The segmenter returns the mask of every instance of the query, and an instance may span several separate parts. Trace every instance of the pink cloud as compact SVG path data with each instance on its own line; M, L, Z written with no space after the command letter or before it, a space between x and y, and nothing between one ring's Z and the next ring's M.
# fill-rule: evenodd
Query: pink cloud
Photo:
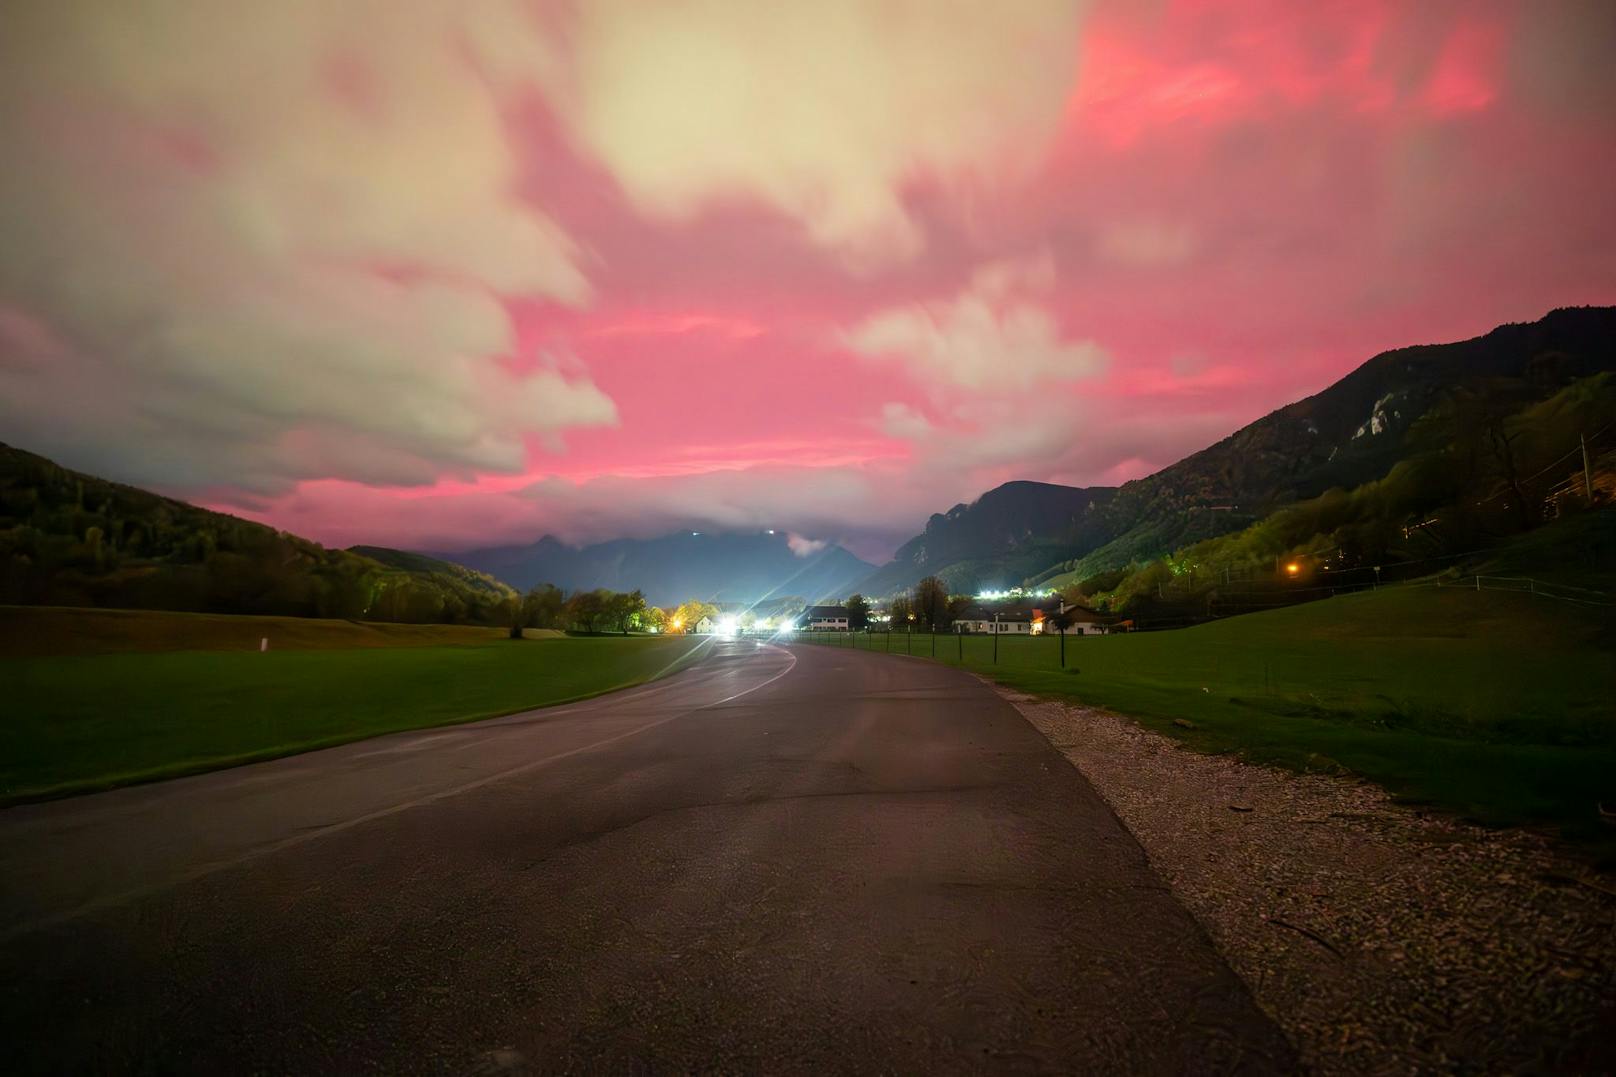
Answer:
M261 18L274 77L236 90L242 58L198 46L193 66L165 65L159 43L212 40L193 14L131 27L129 49L97 53L69 4L0 46L9 170L0 174L0 305L0 418L11 439L76 466L233 507L319 538L448 548L555 533L580 540L684 526L776 526L878 557L937 511L1009 478L1114 484L1171 462L1394 346L1465 337L1566 304L1616 302L1616 210L1604 189L1616 167L1616 70L1599 46L1607 5L1097 1L1082 12L1054 1L952 23L917 1L873 34L864 4L671 16L663 5L423 5L419 18L373 27L325 4L292 2ZM666 47L699 42L714 59L694 67Z

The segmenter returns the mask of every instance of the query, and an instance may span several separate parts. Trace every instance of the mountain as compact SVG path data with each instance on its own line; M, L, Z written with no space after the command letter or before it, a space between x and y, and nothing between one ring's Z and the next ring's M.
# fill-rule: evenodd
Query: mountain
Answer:
M1556 309L1535 323L1503 325L1480 337L1455 343L1406 347L1377 355L1323 391L1277 410L1162 471L1112 490L1049 487L1085 509L1082 516L1042 531L1024 525L1013 497L1005 530L1022 536L1012 545L989 526L975 526L940 556L930 537L941 519L995 510L1001 492L1032 484L1010 483L986 494L969 508L938 517L863 586L875 595L900 590L933 571L963 589L1002 580L1036 582L1061 574L1091 575L1250 526L1283 505L1382 477L1409 451L1410 432L1457 389L1513 378L1543 400L1577 378L1616 368L1616 307ZM1024 549L1052 553L1040 569L1028 569Z
M652 605L670 605L693 599L750 604L772 597L795 596L810 601L843 597L875 568L838 546L828 545L799 557L783 533L734 534L681 532L650 539L620 539L582 547L570 546L549 535L529 545L487 548L449 555L461 563L494 576L524 590L541 583L551 583L565 590L604 588L615 590L640 589Z
M1116 494L1115 488L1080 488L1018 480L993 489L969 505L958 504L944 514L931 515L924 532L900 546L892 561L859 584L868 595L885 596L905 589L921 578L935 573L955 592L1009 587L1077 549L1089 549L1110 538L1101 511Z
M45 458L0 444L0 603L136 608L348 618L423 623L501 623L512 590L501 582L456 565L386 549L334 550L276 529L61 467Z

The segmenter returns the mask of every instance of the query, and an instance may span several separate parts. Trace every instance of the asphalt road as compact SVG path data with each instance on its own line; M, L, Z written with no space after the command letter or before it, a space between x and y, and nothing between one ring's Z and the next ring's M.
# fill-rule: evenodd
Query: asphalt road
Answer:
M926 662L827 648L735 642L686 674L614 696L479 724L398 735L234 770L0 812L0 1049L9 1072L126 1072L877 1071L1260 1072L1291 1069L1292 1053L1089 784L1017 713L975 678Z

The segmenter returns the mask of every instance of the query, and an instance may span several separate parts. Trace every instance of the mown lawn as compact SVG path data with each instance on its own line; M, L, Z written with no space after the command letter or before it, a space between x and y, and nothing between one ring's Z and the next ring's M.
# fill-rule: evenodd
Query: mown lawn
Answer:
M270 651L339 648L445 645L492 642L506 637L506 629L485 626L404 624L279 616L234 615L166 611L0 605L0 657L192 650L258 650L265 639ZM527 630L533 639L562 633Z
M1493 824L1554 823L1584 837L1605 833L1596 804L1616 807L1616 635L1609 609L1589 609L1530 595L1423 586L1383 589L1182 630L1066 640L1067 669L1060 669L1057 637L1001 639L998 664L993 664L991 637L938 637L936 660L966 667L1021 690L1113 709L1204 751L1238 751L1250 758L1305 769L1348 769L1403 797ZM861 648L885 650L884 636L856 637ZM917 634L913 653L929 658L931 638ZM907 642L901 632L891 640L895 653L904 653Z
M0 725L0 802L12 802L177 775L328 746L389 732L466 721L572 700L644 682L685 666L702 647L699 639L643 637L548 638L517 641L484 638L454 645L374 646L304 650L185 651L0 658L5 709Z

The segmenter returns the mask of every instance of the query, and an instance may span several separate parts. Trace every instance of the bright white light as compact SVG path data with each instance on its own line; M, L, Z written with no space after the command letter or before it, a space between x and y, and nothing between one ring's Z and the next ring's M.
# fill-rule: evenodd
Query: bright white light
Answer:
M718 628L719 634L726 636L732 637L737 634L738 620L734 615L724 617L719 621Z
M692 537L696 537L702 534L698 531L692 531L691 534Z
M776 533L774 529L769 529L766 534L773 535Z

